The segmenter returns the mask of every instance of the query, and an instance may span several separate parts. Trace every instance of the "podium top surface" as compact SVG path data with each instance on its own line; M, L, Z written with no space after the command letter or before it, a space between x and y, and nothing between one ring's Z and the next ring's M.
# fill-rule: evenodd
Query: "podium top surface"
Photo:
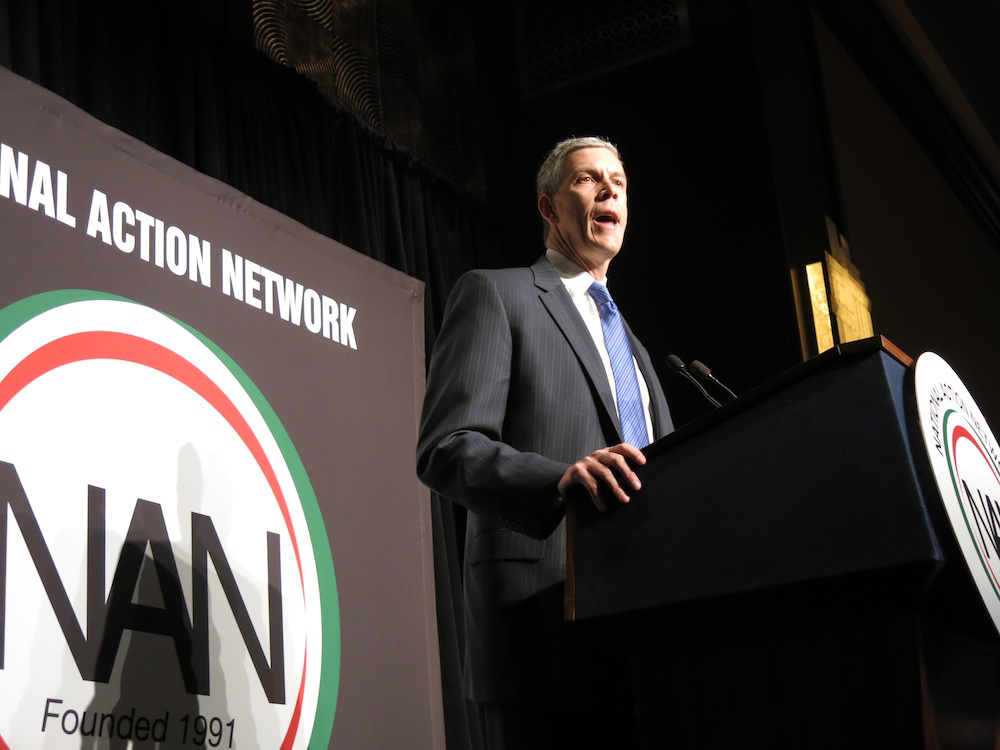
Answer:
M840 363L879 352L905 370L913 367L915 360L896 346L886 336L878 335L873 337L838 345L810 359L795 366L742 394L735 400L724 403L718 408L688 423L644 449L647 459L669 450L674 443L689 440L702 431L710 429L715 425L730 418L735 413L751 407L761 400L803 378L807 378L816 371L835 367Z

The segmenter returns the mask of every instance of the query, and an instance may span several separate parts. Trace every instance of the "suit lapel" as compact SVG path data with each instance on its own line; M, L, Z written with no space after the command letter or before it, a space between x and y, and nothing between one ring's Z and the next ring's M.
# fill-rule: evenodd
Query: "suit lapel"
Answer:
M531 267L534 276L536 287L540 290L539 298L576 353L582 367L599 398L600 404L617 433L620 443L622 431L604 366L589 331L555 270L544 256Z

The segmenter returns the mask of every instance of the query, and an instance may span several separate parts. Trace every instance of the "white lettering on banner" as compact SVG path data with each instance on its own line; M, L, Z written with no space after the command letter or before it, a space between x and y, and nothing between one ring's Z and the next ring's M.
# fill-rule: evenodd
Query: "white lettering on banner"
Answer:
M57 171L54 184L50 165L37 160L32 164L26 153L16 152L6 144L0 144L0 196L8 199L13 196L15 202L36 211L40 211L49 218L53 218L72 228L76 228L76 218L68 213L68 177L63 171Z
M161 268L168 268L174 275L184 276L207 287L211 287L211 244L174 226L141 211L135 210L125 202L119 200L109 209L108 197L100 190L94 189L86 231L87 235L117 249L126 254L133 253L138 243L140 259Z
M354 322L357 310L290 279L224 248L222 252L222 293L270 315L275 315L275 301L277 301L277 313L280 318L352 349L357 350Z
M108 193L96 188L92 190L85 230L87 236L118 250L120 255L132 257L208 288L213 288L213 249L211 242L122 200L109 199ZM223 294L352 350L358 349L354 325L357 309L242 256L223 248L214 261L222 266L221 289ZM70 213L69 178L67 174L4 143L0 143L0 196L76 230L78 220Z

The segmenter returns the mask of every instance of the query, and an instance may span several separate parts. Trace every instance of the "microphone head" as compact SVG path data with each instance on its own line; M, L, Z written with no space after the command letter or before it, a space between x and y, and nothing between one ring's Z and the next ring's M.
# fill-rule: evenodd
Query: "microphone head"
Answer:
M677 356L673 354L669 354L666 358L666 361L671 370L675 372L682 372L686 371L685 363Z
M711 372L709 368L698 360L693 360L688 367L698 375L707 378L711 376Z

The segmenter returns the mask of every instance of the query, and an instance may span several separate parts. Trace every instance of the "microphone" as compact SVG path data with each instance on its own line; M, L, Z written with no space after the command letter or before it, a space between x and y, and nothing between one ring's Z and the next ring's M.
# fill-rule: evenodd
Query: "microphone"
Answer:
M693 360L690 365L690 368L696 375L705 380L713 383L724 390L734 400L738 398L736 394L716 377L707 366L697 360Z
M720 402L710 395L698 380L690 373L682 360L674 354L669 354L666 359L668 365L672 371L681 375L693 384L710 403L716 407L721 406Z

